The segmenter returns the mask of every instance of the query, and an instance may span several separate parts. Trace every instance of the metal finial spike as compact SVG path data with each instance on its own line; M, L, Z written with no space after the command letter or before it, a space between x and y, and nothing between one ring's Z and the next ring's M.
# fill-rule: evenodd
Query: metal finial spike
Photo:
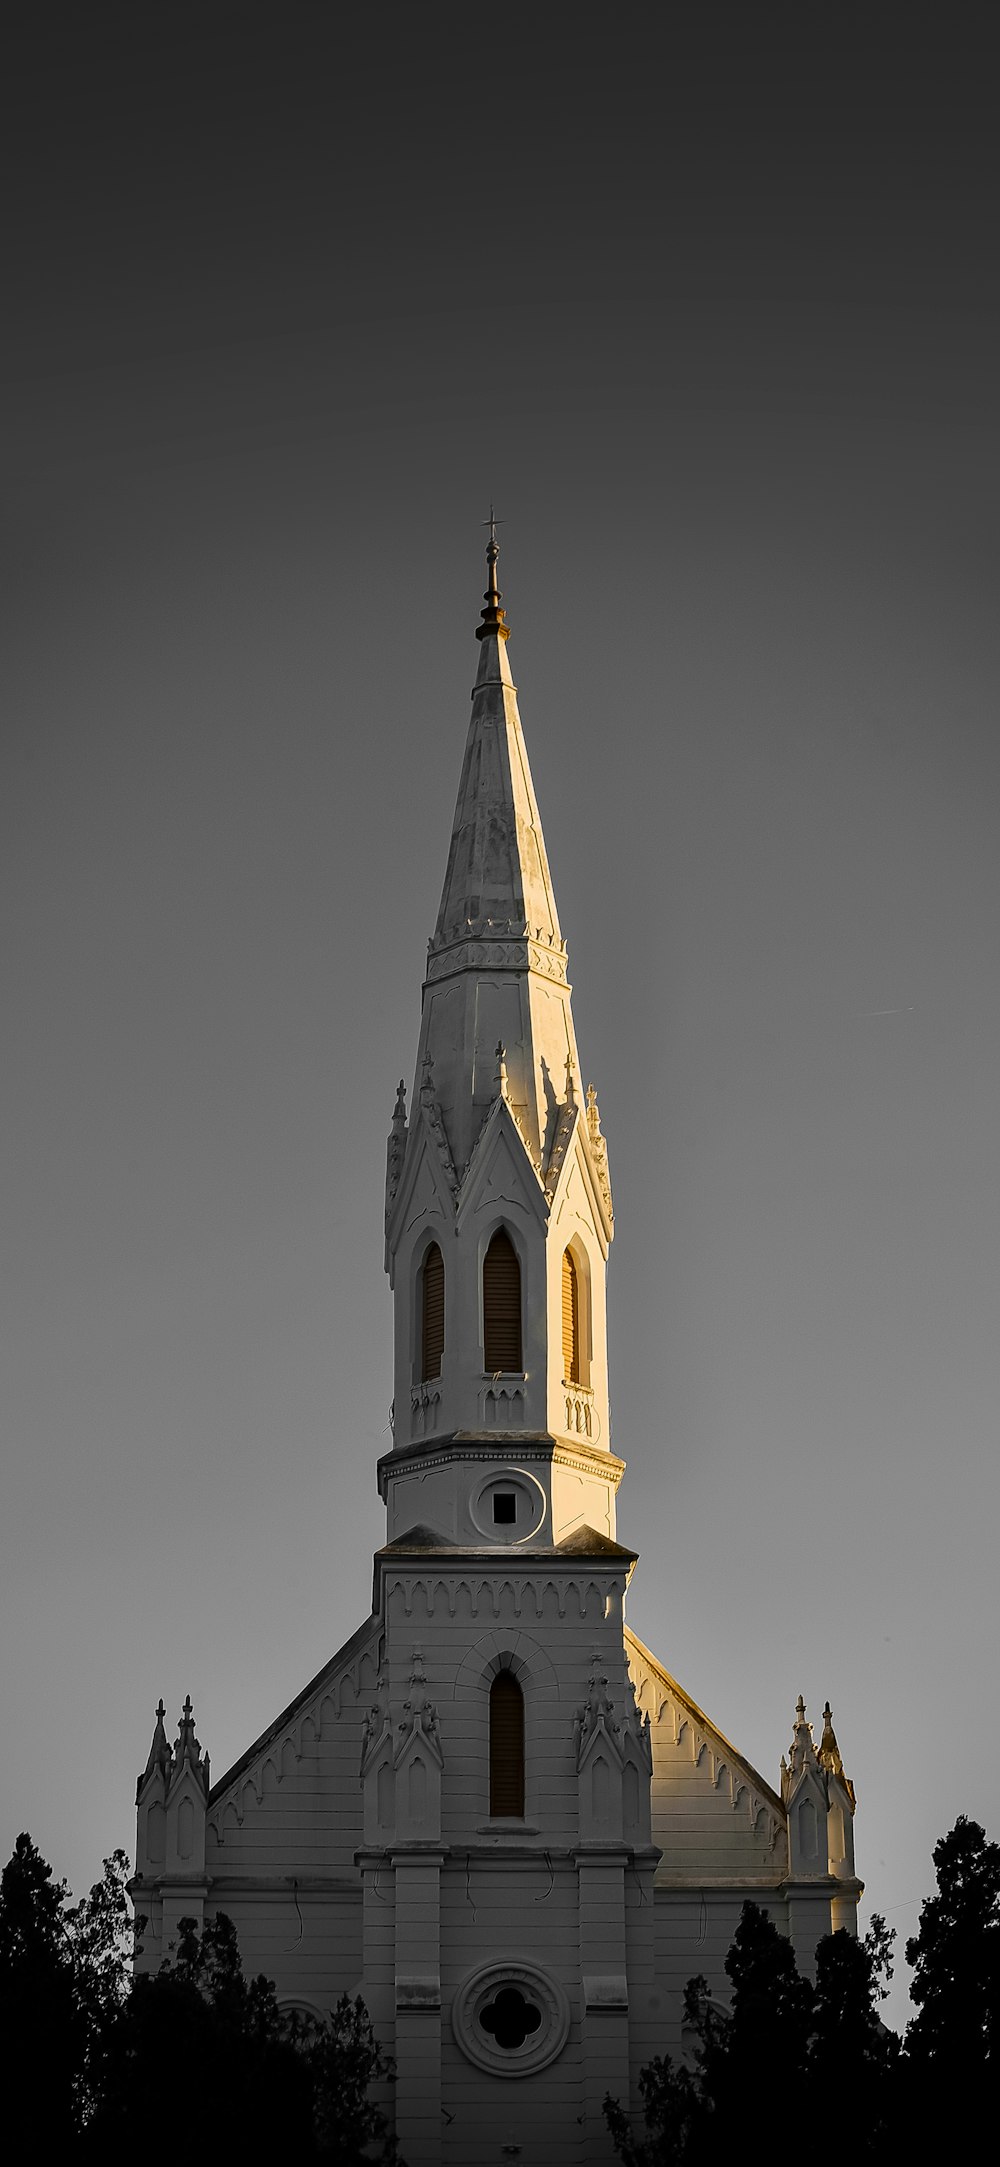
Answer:
M496 569L499 552L499 544L496 536L497 520L491 502L489 519L481 524L489 527L490 532L486 550L488 585L484 597L486 606L481 613L482 623L476 630L476 637L481 640L492 634L505 641L509 636L509 628L505 622L505 614L500 605L502 597L497 584Z

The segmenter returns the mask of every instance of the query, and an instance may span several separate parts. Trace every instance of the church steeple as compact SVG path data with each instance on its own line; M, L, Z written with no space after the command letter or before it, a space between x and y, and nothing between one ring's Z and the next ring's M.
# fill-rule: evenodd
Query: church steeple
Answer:
M613 1229L606 1152L592 1092L583 1106L567 962L507 651L509 632L497 582L498 543L491 513L478 668L438 918L429 946L411 1116L405 1129L399 1094L390 1138L386 1203L387 1264L396 1296L395 1449L385 1466L434 1438L502 1433L546 1442L573 1437L579 1451L600 1456L600 1499L588 1494L575 1517L613 1533L611 1460L607 1395L604 1274ZM555 1510L550 1496L534 1534L552 1540ZM439 1506L445 1517L460 1518L454 1497ZM389 1521L407 1525L403 1506Z
M477 633L481 652L436 929L429 944L418 1072L429 1050L433 1059L438 1097L456 1166L465 1166L491 1099L497 1040L506 1044L510 1094L538 1173L542 1172L556 1123L567 1056L578 1064L569 993L567 962L506 646L509 635L495 578L499 549L491 523L485 606Z

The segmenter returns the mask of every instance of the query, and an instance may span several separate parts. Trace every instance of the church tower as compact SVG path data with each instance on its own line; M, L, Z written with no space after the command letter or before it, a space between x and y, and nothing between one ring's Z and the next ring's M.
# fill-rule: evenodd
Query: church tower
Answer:
M410 1117L401 1082L388 1145L385 1259L395 1297L394 1447L379 1469L391 1540L419 1520L453 1541L531 1552L589 1526L611 1539L615 1533L615 1493L623 1466L610 1451L604 1275L614 1226L606 1153L594 1091L581 1092L567 964L507 653L508 628L496 582L498 546L491 533L477 675L442 897L428 958Z
M467 2062L465 2129L454 2158L483 2158L490 2110L506 2119L511 2158L585 2159L607 2155L601 2099L629 2088L628 1975L653 1976L649 1729L636 1710L623 1645L623 1597L635 1559L615 1538L615 1495L624 1464L610 1452L604 1278L613 1225L607 1158L594 1092L581 1093L567 964L509 663L493 529L472 708L440 910L429 948L411 1113L401 1084L388 1145L385 1248L395 1310L394 1443L378 1469L389 1539L377 1562L385 1617L384 1702L373 1709L365 1777L367 1854L362 1865L373 1918L393 1883L397 1927L393 1987L396 2061L411 2113L401 2118L400 2145L411 2163L443 2158L441 2121L448 2061ZM583 1967L578 2053L565 2051Z
M639 2072L656 2054L683 2052L684 1982L700 1972L720 1999L728 1993L723 1963L747 1897L768 1909L808 1966L820 1934L856 1920L852 1786L845 1774L828 1704L818 1750L800 1696L789 1759L774 1790L625 1625L624 1602L637 1554L617 1539L615 1507L623 1463L610 1448L604 1276L614 1226L607 1156L594 1090L582 1088L562 937L510 669L492 521L472 709L441 902L429 946L413 1090L399 1084L388 1141L384 1251L395 1303L393 1444L377 1467L387 1538L375 1556L372 1614L213 1786L188 1699L171 1749L161 1701L137 1794L136 1910L145 1920L139 1968L156 1970L185 1919L233 1918L247 1972L267 1971L284 2006L324 2017L342 1992L361 1993L397 2079L382 2101L409 2167L613 2167L603 2098L639 2109Z

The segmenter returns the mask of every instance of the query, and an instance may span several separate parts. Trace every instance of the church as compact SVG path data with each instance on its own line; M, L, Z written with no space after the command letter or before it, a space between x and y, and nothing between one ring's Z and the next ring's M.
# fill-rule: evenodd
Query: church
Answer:
M440 909L428 950L413 1093L399 1085L387 1146L384 1252L395 1304L393 1444L374 1470L386 1512L385 1542L375 1555L372 1616L214 1784L186 1702L171 1746L162 1702L137 1796L136 1911L147 1919L139 1965L155 1971L185 1918L232 1917L247 1972L273 1977L281 2002L324 2016L341 1992L360 1993L397 2074L386 2101L407 2167L596 2167L613 2159L601 2109L606 2093L637 2110L639 2070L657 2053L684 2053L682 1989L695 1972L725 2001L724 1959L747 1897L767 1908L807 1967L821 1935L857 1923L853 1802L827 1706L819 1745L799 1698L788 1756L773 1789L625 1625L625 1599L638 1554L618 1537L615 1505L625 1466L610 1445L605 1272L614 1226L608 1155L594 1088L582 1089L567 963L511 673L492 526L475 687Z

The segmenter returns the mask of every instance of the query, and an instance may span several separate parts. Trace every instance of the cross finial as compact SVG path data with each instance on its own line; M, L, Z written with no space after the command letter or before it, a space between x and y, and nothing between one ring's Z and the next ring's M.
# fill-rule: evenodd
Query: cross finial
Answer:
M488 575L488 585L484 597L486 608L481 612L482 622L476 629L476 637L481 640L492 633L505 641L509 636L509 629L504 620L504 612L500 607L501 595L497 585L496 567L499 554L499 545L496 535L497 521L491 501L489 519L481 523L489 528L489 538L486 548Z

